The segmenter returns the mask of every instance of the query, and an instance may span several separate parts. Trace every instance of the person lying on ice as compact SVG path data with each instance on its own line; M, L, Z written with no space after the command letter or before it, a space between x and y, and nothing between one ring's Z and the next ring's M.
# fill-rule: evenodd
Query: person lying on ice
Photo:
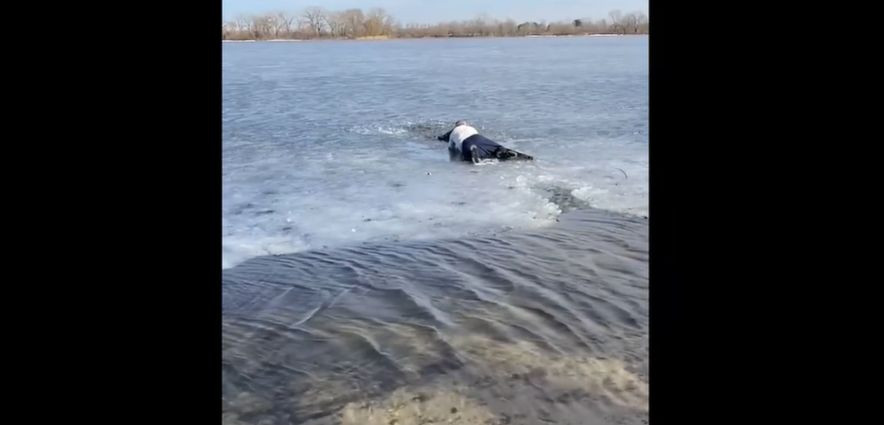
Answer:
M454 160L458 159L471 162L477 164L485 159L497 159L501 161L510 160L533 160L533 157L505 147L479 134L476 129L463 120L460 120L455 123L455 127L450 131L438 137L439 140L448 142L448 147L450 155L450 159Z

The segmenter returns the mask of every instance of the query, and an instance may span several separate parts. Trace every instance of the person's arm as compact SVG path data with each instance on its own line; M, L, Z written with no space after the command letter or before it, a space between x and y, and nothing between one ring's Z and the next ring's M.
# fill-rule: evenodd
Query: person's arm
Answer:
M438 140L443 141L449 141L449 139L450 135L453 130L453 129L442 135L437 137Z
M453 142L449 142L448 148L450 161L455 161L460 159L461 153L456 149L454 144Z

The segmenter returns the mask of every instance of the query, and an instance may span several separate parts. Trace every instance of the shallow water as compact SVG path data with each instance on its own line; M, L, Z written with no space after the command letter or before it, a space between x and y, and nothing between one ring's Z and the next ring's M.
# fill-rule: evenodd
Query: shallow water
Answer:
M445 240L375 243L252 259L223 272L223 392L225 423L397 424L442 423L475 424L566 424L641 423L647 422L648 228L646 219L597 209L579 209L562 215L560 222L548 227Z

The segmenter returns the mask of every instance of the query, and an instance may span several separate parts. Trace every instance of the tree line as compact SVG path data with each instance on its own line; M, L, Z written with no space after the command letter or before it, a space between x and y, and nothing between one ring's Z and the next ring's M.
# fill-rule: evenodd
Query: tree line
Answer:
M242 15L222 24L222 40L307 39L409 38L432 37L506 37L538 35L645 34L649 33L649 19L643 12L635 12L624 14L618 10L611 11L606 18L595 20L584 18L558 22L518 22L511 20L500 21L483 15L471 20L440 23L431 25L421 24L401 25L382 8L374 8L364 12L360 9L350 9L342 11L329 11L320 7L310 7L296 13L282 11L257 15Z

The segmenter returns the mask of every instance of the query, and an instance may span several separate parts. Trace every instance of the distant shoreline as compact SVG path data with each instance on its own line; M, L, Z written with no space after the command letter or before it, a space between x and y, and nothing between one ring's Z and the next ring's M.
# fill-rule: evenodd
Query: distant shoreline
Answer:
M264 42L296 42L319 41L379 41L402 40L429 39L477 39L500 38L548 38L571 37L645 37L650 34L567 34L565 35L529 35L507 36L460 36L438 37L431 36L421 37L400 37L378 36L372 36L353 38L329 38L307 39L248 39L240 40L222 39L221 41L225 43L241 43Z

